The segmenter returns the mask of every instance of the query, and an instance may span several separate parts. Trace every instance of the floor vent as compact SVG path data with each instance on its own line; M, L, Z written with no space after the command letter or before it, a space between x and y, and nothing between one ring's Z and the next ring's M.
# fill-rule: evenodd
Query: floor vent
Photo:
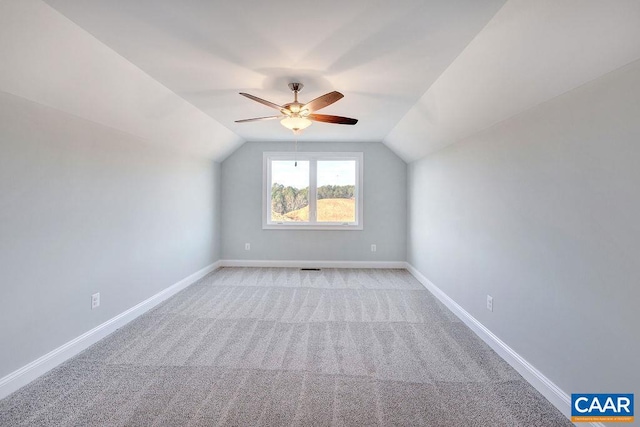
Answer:
M321 271L321 269L319 268L300 268L301 271Z

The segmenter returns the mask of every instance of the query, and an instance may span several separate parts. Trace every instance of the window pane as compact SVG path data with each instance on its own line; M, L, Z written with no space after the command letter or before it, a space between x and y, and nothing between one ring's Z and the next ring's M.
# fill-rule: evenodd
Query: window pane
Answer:
M356 160L340 160L332 161L319 160L317 163L317 222L355 222L356 218L355 184L356 184Z
M271 164L271 221L276 222L309 222L309 214L308 197L309 191L309 161L297 161L297 166L293 160L281 161L273 160Z

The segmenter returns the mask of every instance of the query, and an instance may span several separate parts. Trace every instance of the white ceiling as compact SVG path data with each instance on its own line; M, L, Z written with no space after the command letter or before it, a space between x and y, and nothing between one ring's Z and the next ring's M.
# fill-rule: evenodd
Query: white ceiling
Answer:
M300 97L303 102L335 89L345 94L345 98L321 112L359 118L355 127L315 123L303 133L299 141L382 141L407 161L412 161L640 58L640 2L636 0L503 0L351 0L301 1L121 0L0 0L0 52L4 61L0 71L0 90L38 102L187 152L221 160L244 141L293 140L294 136L276 121L238 124L234 120L269 115L276 111L238 95L241 90L280 104L293 100L286 83L297 80L306 85Z
M411 109L385 139L386 144L407 161L418 159L445 146L462 139L623 66L640 58L640 0L510 0L503 7Z
M381 1L363 0L285 1L135 0L44 0L51 6L178 95L248 141L293 140L294 136L276 121L242 124L233 123L239 119L272 115L277 112L238 95L241 90L282 105L293 100L286 83L300 80L305 86L299 98L306 102L331 90L341 91L346 97L321 112L357 118L360 122L354 127L317 123L305 131L300 140L329 141L381 141L502 6L505 0L407 0Z

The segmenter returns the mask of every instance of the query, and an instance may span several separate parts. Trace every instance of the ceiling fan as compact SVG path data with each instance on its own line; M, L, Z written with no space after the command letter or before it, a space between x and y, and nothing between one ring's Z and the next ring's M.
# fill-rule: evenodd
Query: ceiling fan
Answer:
M311 125L313 121L336 124L355 125L358 120L351 118L331 115L315 114L315 111L319 110L332 104L344 97L344 95L336 91L325 94L305 104L298 102L298 94L303 87L303 83L289 83L289 88L294 92L294 101L281 106L271 102L246 93L239 94L265 105L280 111L281 115L256 118L237 120L236 123L242 123L269 120L280 119L283 126L298 134L304 129Z

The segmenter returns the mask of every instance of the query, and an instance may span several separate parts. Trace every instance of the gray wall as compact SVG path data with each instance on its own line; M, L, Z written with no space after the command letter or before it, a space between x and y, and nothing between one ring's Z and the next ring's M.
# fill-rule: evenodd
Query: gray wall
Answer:
M0 345L0 377L17 369L219 259L220 249L219 240L220 166L208 160L196 160L154 147L134 137L4 93L0 92ZM90 310L90 294L100 291L102 302L98 309Z
M299 151L319 152L325 151L364 152L364 231L288 230L262 230L262 201L263 151L293 151L293 143L275 143L257 142L245 144L222 163L222 220L223 230L222 235L223 259L275 260L338 260L361 261L404 261L406 248L406 164L381 143L334 143L300 142L298 146ZM377 246L377 252L372 253L369 246L374 242ZM244 243L251 243L251 251L244 251Z
M501 123L492 128L409 165L408 261L418 270L566 392L640 392L640 371L637 365L640 352L640 158L640 62L634 63ZM494 313L486 310L486 294L494 296Z

